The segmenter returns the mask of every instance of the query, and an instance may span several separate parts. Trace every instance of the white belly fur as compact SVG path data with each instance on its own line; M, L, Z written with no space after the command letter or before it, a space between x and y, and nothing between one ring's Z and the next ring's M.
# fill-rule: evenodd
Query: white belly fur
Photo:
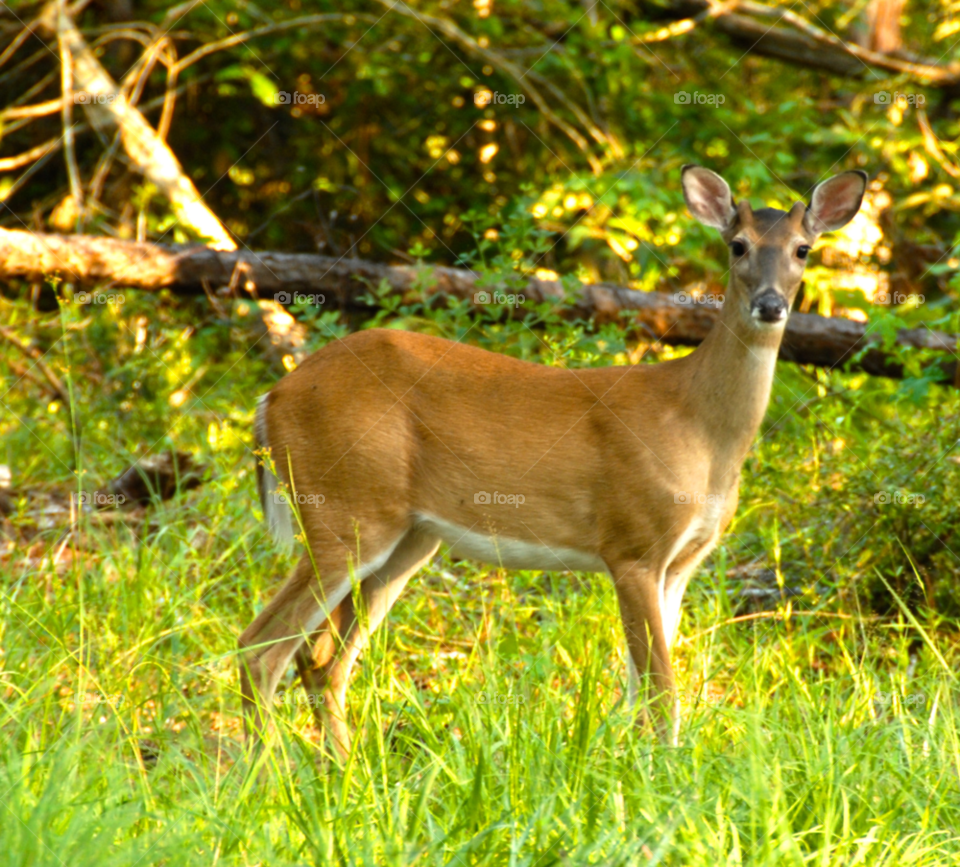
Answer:
M594 555L574 549L549 546L501 536L493 536L457 525L427 514L420 514L417 522L441 539L454 555L512 569L529 569L551 571L570 570L596 572L608 572L607 568L602 559Z

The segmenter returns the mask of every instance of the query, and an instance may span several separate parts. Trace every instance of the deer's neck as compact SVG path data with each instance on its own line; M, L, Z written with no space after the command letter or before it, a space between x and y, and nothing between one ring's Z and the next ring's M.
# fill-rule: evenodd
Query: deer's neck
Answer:
M688 394L692 410L701 420L703 429L716 441L715 456L718 464L739 470L764 417L770 395L782 330L761 331L743 319L732 303L725 306L716 324L706 339L691 357L693 362Z

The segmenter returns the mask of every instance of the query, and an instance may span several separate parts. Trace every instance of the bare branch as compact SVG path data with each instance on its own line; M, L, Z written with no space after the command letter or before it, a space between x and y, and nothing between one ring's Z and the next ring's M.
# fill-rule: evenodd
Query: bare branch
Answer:
M135 42L147 49L156 40L152 34L139 31L126 25L119 29L111 28L97 39L90 43L91 48L101 48L111 42L120 40L131 41Z
M75 132L72 113L74 100L73 77L73 61L72 54L68 41L62 36L68 29L64 21L70 21L66 17L65 4L64 0L60 0L58 27L58 37L61 59L63 146L71 194L79 216L79 220L83 220L83 188L75 151Z
M0 67L2 67L20 48L41 25L40 19L36 19L28 24L11 42L4 51L0 55Z
M944 153L940 146L938 138L933 131L930 125L925 111L918 107L917 112L918 123L923 137L925 150L944 170L947 174L954 178L960 178L960 170Z
M729 0L724 3L709 2L708 7L698 14L694 16L676 21L652 33L648 33L632 41L636 43L648 44L665 41L690 32L701 22L726 14L738 5L738 0Z
M35 174L45 165L59 148L57 147L52 149L46 154L38 159L16 179L16 181L5 191L1 201L8 202L27 182Z
M177 74L175 58L175 48L171 45L170 50L174 58L174 62L167 66L167 76L166 87L163 99L163 108L157 129L158 137L162 140L166 140L172 123L178 90L177 85Z
M70 398L67 390L62 382L43 360L43 354L36 347L22 341L13 331L0 326L0 337L15 347L23 354L34 362L34 366L42 373L60 401L66 406L70 406Z
M176 63L171 40L167 36L162 36L149 44L137 62L131 69L120 86L120 91L126 93L131 104L136 105L139 101L150 75L158 61L167 69L169 81L172 66Z
M19 118L33 118L51 115L56 113L62 109L62 98L59 98L30 106L14 107L0 111L0 121Z
M960 64L940 65L934 62L918 63L864 48L853 43L846 42L838 37L817 27L791 11L777 7L771 7L748 0L743 0L735 5L738 10L751 15L785 21L802 33L825 45L830 46L848 54L866 64L892 72L908 74L915 78L943 84L956 82L960 77Z
M0 172L13 170L29 164L61 147L61 138L55 138L48 141L14 157L0 158Z
M192 65L201 59L212 54L244 43L258 37L300 27L307 28L333 21L341 21L348 18L376 23L376 19L367 15L350 15L343 13L330 13L305 16L252 29L204 45L182 58L175 66L177 73Z
M17 178L13 185L7 190L2 200L9 201L12 197L62 146L62 138L47 143L52 145L49 150L38 158L33 156L33 165ZM101 184L105 178L116 151L108 149L103 158L109 161L107 165L101 164L95 172L94 179L91 183L91 195L99 198L99 188L96 184L97 178L101 176L101 166L103 173ZM159 107L165 103L166 96L161 96L150 100L138 107L142 114ZM87 123L76 124L74 129L77 135L88 131L90 127ZM208 80L211 76L205 75L193 80L198 83ZM174 94L179 95L187 89L183 86L178 88Z
M794 64L828 71L850 77L859 77L873 68L907 76L930 87L950 87L960 82L960 63L940 64L934 61L918 61L879 52L846 41L785 8L744 0L719 4L714 0L676 0L665 17L678 16L675 22L641 41L660 41L691 31L698 22L713 18L715 28L754 53L774 57ZM776 26L782 22L790 27Z

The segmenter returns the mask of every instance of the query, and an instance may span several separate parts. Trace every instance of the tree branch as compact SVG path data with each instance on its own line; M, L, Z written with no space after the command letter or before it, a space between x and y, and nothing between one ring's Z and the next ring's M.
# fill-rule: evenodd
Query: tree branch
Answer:
M29 164L37 160L55 150L58 150L62 143L61 138L58 137L47 141L27 151L12 157L0 158L0 172L13 170Z
M10 108L0 111L0 121L5 121L9 119L32 118L47 116L55 113L61 110L62 106L62 97L60 98L29 106L15 107Z
M342 21L348 17L358 20L363 20L375 25L377 20L371 16L359 14L331 13L305 16L255 28L206 44L186 55L176 63L174 68L178 74L201 59L212 54L241 44L258 37L297 28L307 28L333 21Z
M68 408L71 404L68 391L58 377L43 360L43 353L36 347L24 342L10 330L0 325L0 337L15 347L23 354L34 362L34 366L42 373L60 401Z
M79 221L83 220L84 202L82 181L76 158L75 143L75 129L73 121L73 105L74 101L73 72L74 66L71 48L63 34L68 32L69 19L66 19L65 0L60 0L58 23L58 35L61 63L61 77L62 99L61 116L62 120L64 151L71 193L77 212Z
M714 27L751 52L772 57L805 67L824 70L848 77L858 77L869 72L873 68L907 76L929 87L946 88L960 83L960 62L944 65L931 60L917 61L868 49L847 41L811 23L795 13L783 8L745 0L718 5L714 0L676 0L667 8L646 6L653 19L672 20L675 24L637 40L641 42L658 41L688 32L700 21L712 18ZM772 20L771 24L756 18ZM782 22L790 27L776 26Z

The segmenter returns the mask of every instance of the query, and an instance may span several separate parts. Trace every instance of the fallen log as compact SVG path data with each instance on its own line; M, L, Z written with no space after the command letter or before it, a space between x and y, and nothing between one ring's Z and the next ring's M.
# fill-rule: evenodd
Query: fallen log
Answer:
M311 254L216 250L203 246L172 246L81 235L69 236L0 229L0 280L43 281L55 276L74 285L172 292L187 295L225 291L246 297L271 298L289 307L301 296L313 296L313 302L348 309L367 306L359 299L384 281L395 292L421 291L427 294L446 294L481 305L475 296L484 290L523 294L522 310L542 302L555 302L561 315L601 323L626 318L627 323L651 340L678 345L699 345L715 322L719 307L713 303L682 302L673 296L656 292L643 292L608 284L586 285L571 299L560 282L532 279L519 289L487 284L477 273L464 269L435 266L391 265ZM904 370L882 348L878 336L867 333L865 323L793 312L779 353L783 360L829 368L845 367L885 377L902 378ZM896 336L899 346L943 352L940 381L956 383L958 336L924 329L904 329ZM851 359L866 350L856 363Z
M176 493L194 488L202 484L206 466L195 461L192 454L170 450L146 456L129 467L108 483L107 490L112 498L104 498L104 502L115 503L122 505L147 505L154 501L171 499ZM99 503L97 496L101 492L92 492L91 503Z

